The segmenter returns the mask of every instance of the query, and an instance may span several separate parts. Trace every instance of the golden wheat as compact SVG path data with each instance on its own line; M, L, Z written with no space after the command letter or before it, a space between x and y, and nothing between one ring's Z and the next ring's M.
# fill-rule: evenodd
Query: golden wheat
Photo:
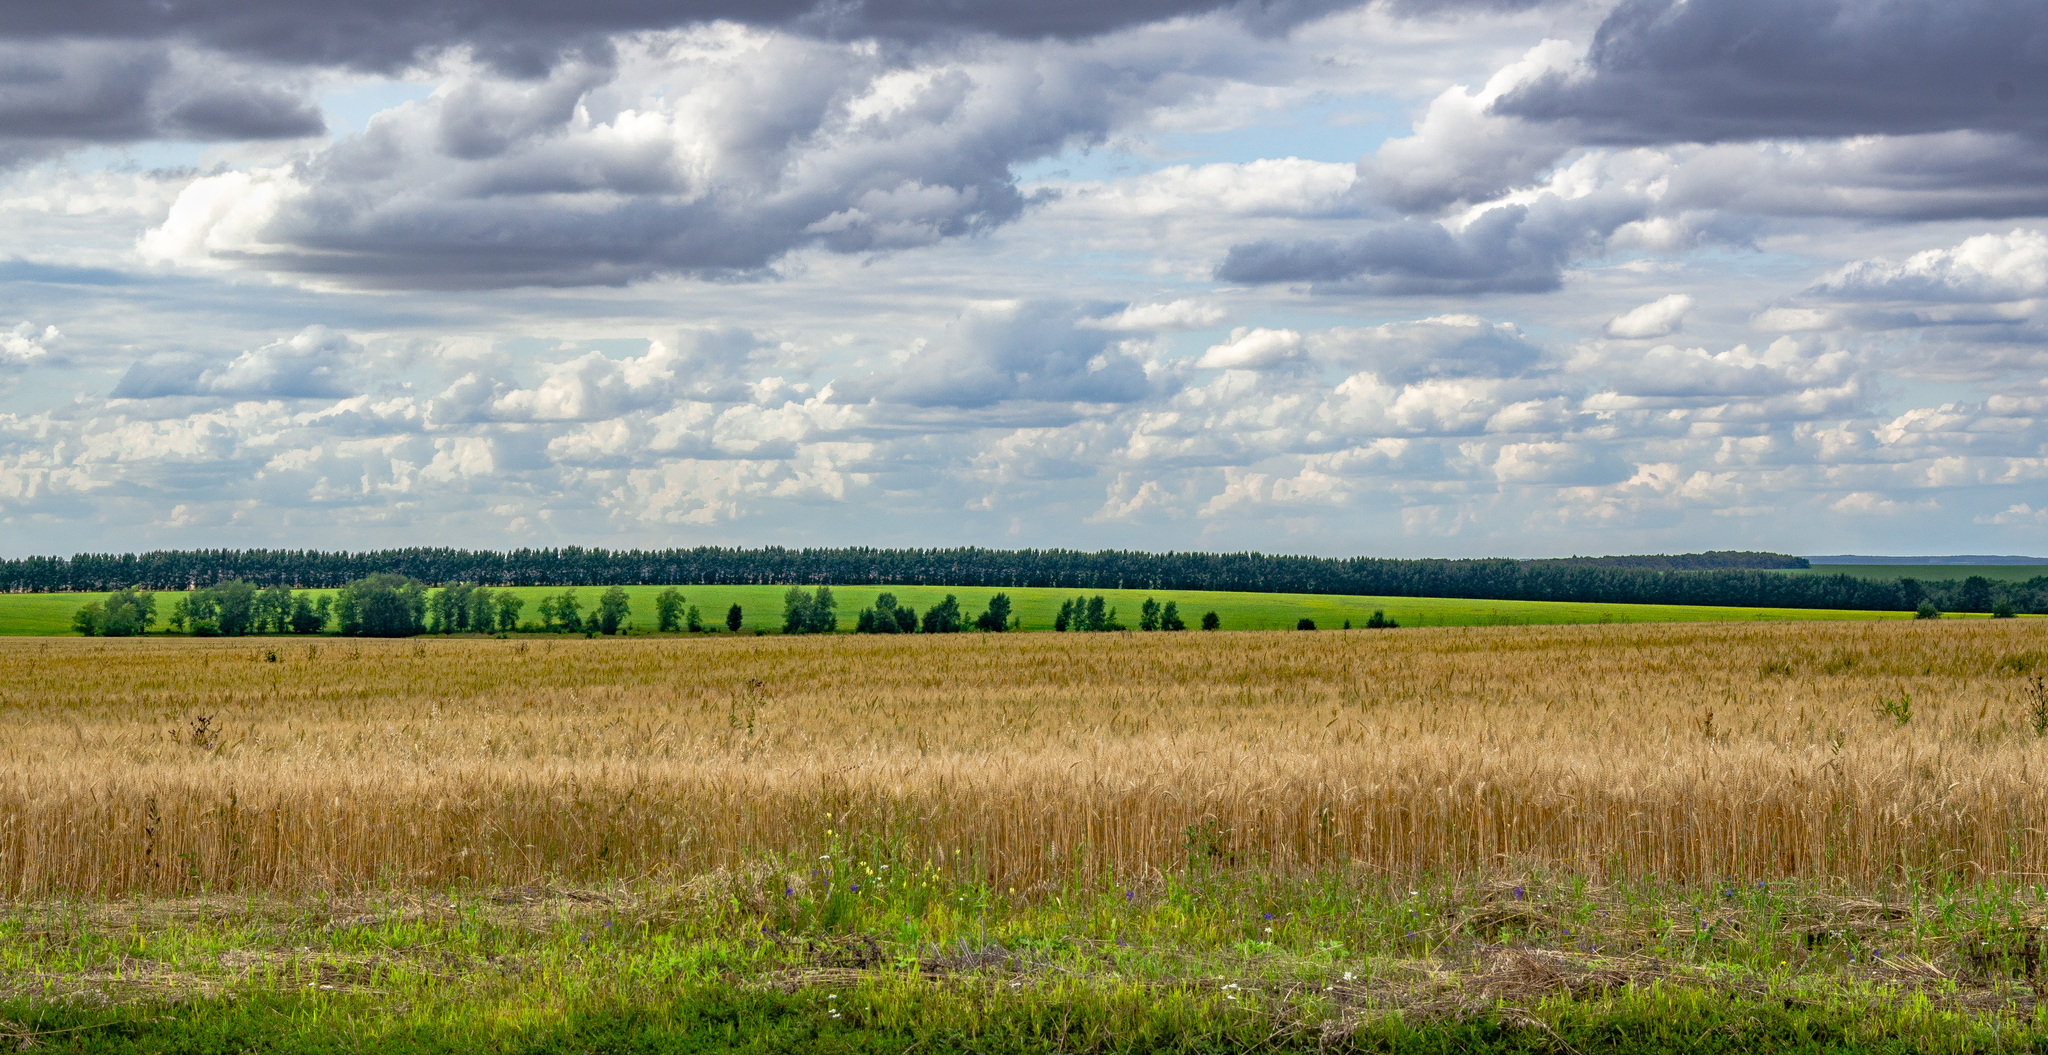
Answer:
M619 640L49 640L0 643L0 891L10 896L207 889L276 891L699 872L766 855L803 856L866 839L1009 888L1157 874L1189 863L1304 870L1340 865L1398 875L1535 859L1600 875L1840 877L1858 883L1921 868L1964 874L2048 873L2048 744L2029 726L2029 671L2048 668L2048 624L2020 621L1452 628L1384 632Z

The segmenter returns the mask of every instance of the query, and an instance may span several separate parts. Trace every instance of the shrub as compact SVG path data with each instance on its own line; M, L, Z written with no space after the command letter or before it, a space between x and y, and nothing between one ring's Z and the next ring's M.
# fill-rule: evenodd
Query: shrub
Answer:
M1993 618L2015 618L2015 612L2013 604L2008 600L2001 599L1994 606L1991 613Z
M701 613L698 606L689 605L685 618L685 628L692 633L698 633L706 629L703 623Z
M1303 617L1298 620L1296 628L1298 630L1313 631L1317 629L1315 621L1311 618Z
M1220 617L1216 612L1211 611L1204 614L1201 621L1202 630L1209 631L1220 629Z
M104 608L101 602L94 601L84 604L75 614L72 623L73 629L84 636L94 636L98 634L104 613Z
M737 633L743 625L743 615L741 606L735 602L730 608L726 616L726 624L730 632Z
M1937 619L1941 618L1941 613L1930 601L1922 600L1915 611L1915 619L1923 620L1930 619Z
M1160 606L1156 601L1148 597L1142 605L1139 627L1141 631L1157 631L1160 627Z
M1186 626L1179 614L1176 601L1167 601L1160 615L1160 629L1164 631L1184 631Z
M1367 628L1398 628L1398 622L1387 618L1382 610L1376 609L1365 624Z

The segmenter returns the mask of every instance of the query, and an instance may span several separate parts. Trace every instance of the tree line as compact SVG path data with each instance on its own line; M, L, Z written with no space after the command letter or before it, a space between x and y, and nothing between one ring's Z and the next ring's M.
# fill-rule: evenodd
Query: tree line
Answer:
M1100 590L1263 592L1710 606L1911 610L1926 602L1943 611L2048 613L2048 575L2017 581L1868 579L1842 574L1783 574L1806 561L1781 554L1723 551L1699 554L1533 560L1327 558L1285 555L1118 551L830 548L814 549L704 547L651 551L568 547L504 552L421 548L354 553L275 550L158 551L144 554L85 554L0 561L0 588L15 592L195 589L241 580L262 589L337 587L385 574L425 582L471 582L482 587L656 585L903 585Z

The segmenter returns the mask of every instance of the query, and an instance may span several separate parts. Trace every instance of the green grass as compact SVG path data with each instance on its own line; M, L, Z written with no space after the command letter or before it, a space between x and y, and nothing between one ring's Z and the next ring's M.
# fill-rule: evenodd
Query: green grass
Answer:
M1910 617L1910 613L1661 605L1621 605L1556 602L1181 591L1096 590L1076 591L1026 588L834 586L842 630L852 630L859 612L885 591L922 613L951 593L970 619L984 609L993 593L1007 593L1026 630L1051 630L1061 600L1101 593L1125 625L1135 629L1144 599L1175 600L1186 624L1198 628L1203 612L1217 611L1226 630L1294 629L1301 618L1312 618L1320 630L1340 629L1346 619L1361 627L1376 608L1405 627L1757 620L1851 620ZM702 611L705 623L724 633L725 612L734 602L743 606L743 631L780 631L785 586L683 586L677 588ZM81 605L106 594L0 594L0 636L71 635L71 618ZM628 586L634 625L650 630L655 623L655 598L665 587ZM512 591L527 600L522 619L535 621L538 601L561 588L520 587ZM604 588L580 587L575 591L587 615ZM165 616L181 593L158 594L159 616Z
M291 902L238 899L34 903L0 909L0 1039L44 1051L783 1052L1695 1051L2048 1051L2048 1017L2037 1003L2044 892L2039 886L1913 882L1860 893L1792 883L1685 889L1646 880L1609 887L1541 873L1405 881L1350 873L1295 878L1189 867L1134 886L1011 893L956 880L875 843L816 862L767 862L678 886L383 892Z
M1866 579L1887 579L1910 578L1926 581L1960 581L1972 576L1982 576L1988 579L2022 581L2048 575L2048 565L1842 565L1815 565L1807 569L1787 569L1789 574L1843 574Z

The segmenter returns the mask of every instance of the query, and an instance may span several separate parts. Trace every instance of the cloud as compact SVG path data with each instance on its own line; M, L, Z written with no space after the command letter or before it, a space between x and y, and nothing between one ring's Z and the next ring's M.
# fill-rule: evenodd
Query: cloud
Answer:
M1530 202L1487 206L1456 227L1422 220L1406 220L1381 226L1353 238L1286 241L1268 239L1233 246L1215 272L1219 280L1256 284L1306 281L1318 293L1377 295L1444 295L1507 292L1547 292L1560 287L1564 266L1578 253L1596 251L1611 232L1645 215L1642 202L1624 197L1596 195L1568 199L1546 194Z
M149 399L170 396L208 396L241 399L305 399L346 397L355 393L353 358L361 352L361 346L342 333L314 324L293 337L244 352L224 365L190 353L158 353L133 364L114 389L112 399Z
M1681 329L1684 317L1694 308L1694 298L1684 294L1671 294L1633 309L1611 320L1606 327L1607 336L1624 339L1641 339L1667 336Z
M1133 402L1154 393L1138 346L1082 325L1087 318L1073 305L1044 302L1005 301L976 304L961 315L937 341L919 347L894 369L833 383L837 401L973 409L1007 402L1108 404Z
M1582 142L1641 144L1934 133L1965 129L2011 133L2039 140L2048 135L2048 74L2040 59L2048 40L2048 10L2040 5L1983 0L1624 0L1603 22L1579 68L1543 74L1505 94L1493 106L1497 114L1568 125Z
M1208 348L1195 364L1201 369L1253 370L1271 369L1300 357L1303 347L1302 335L1293 329L1234 328L1227 341Z
M1129 332L1151 332L1204 329L1217 325L1227 316L1224 308L1204 300L1183 299L1164 303L1130 304L1120 311L1104 317L1082 319L1077 325L1082 328Z
M1839 299L1909 300L1948 303L1995 303L2033 298L2048 293L2048 236L2035 229L2016 229L2005 235L1986 234L1970 238L1951 248L1921 251L1902 262L1880 259L1861 260L1842 267L1808 290L1808 294Z
M234 141L300 138L324 133L326 126L317 108L291 87L294 76L237 62L208 62L205 57L161 42L60 40L30 44L0 40L0 168L59 154L83 145L130 143L148 140Z
M21 322L10 330L0 330L0 366L21 367L41 365L52 361L50 347L61 341L63 336L54 325L44 327L40 332L31 323Z
M1904 502L1891 499L1878 492L1860 491L1847 494L1829 505L1829 509L1836 513L1853 517L1892 517L1937 511L1940 505L1934 499L1927 499L1917 502Z
M518 81L475 67L449 80L427 101L381 113L366 130L294 164L196 179L139 245L148 259L201 268L256 268L367 287L476 288L621 284L667 273L712 278L758 275L798 247L858 254L926 246L1010 223L1026 208L1010 166L1100 138L1118 122L1196 88L1184 79L1133 76L1087 49L998 44L900 62L868 45L831 43L723 25L622 40L609 58L563 61L542 80Z
M1453 314L1368 328L1335 328L1315 336L1311 343L1318 359L1351 369L1366 369L1377 377L1396 383L1409 383L1437 378L1498 378L1519 376L1535 368L1546 358L1543 349L1528 340L1512 323L1494 323L1470 314Z

